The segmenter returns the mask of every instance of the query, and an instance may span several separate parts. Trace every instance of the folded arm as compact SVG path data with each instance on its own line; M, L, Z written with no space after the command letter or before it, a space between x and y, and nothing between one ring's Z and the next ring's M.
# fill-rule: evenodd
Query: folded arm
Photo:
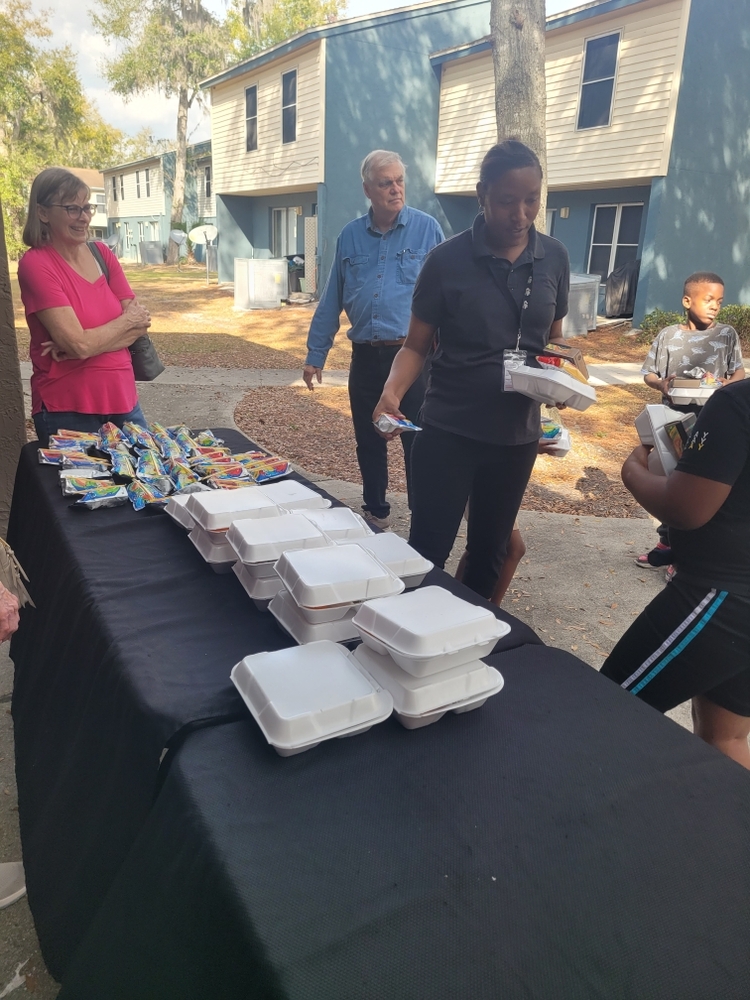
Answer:
M135 300L127 299L122 301L123 311L120 316L101 326L84 330L71 306L62 306L39 311L36 315L52 339L44 345L44 355L50 350L55 360L89 358L130 346L140 336L146 333L151 323L150 313Z

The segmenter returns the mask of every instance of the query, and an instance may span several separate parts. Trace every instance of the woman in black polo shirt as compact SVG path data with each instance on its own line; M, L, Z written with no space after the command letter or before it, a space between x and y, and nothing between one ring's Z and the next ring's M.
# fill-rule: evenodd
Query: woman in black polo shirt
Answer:
M568 310L569 260L563 244L537 232L533 224L540 207L542 172L538 158L527 146L513 139L490 148L482 163L477 191L481 211L471 228L435 248L426 259L415 288L409 332L403 348L398 352L373 418L383 413L399 414L400 400L421 371L430 348L436 340L428 389L421 418L423 429L414 442L411 475L412 509L411 545L442 568L454 543L466 503L470 496L466 567L463 580L474 591L489 599L502 567L511 530L536 458L540 429L540 404L512 391L505 373L523 351L529 364L536 366L535 356L550 342L562 341L562 319Z

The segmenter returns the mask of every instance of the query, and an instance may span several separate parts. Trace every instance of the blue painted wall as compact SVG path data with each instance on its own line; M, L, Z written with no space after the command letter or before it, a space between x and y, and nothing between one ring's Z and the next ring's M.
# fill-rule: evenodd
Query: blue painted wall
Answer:
M718 271L726 283L725 302L750 304L750 0L692 0L670 162L666 178L655 180L634 319L636 323L653 308L679 309L684 278L696 270Z
M216 195L217 226L221 235L219 242L219 281L233 281L234 267L234 257L251 257L254 249L271 250L271 213L273 208L301 206L304 212L297 220L297 253L304 254L304 219L313 215L313 206L319 200L317 191L292 194L283 194L259 197Z
M321 260L321 287L330 269L336 237L346 223L365 212L369 206L362 190L358 167L366 154L374 148L392 149L400 153L407 165L407 203L435 216L449 235L454 232L451 221L434 189L439 99L439 81L429 61L429 53L489 34L489 0L459 0L444 9L403 11L374 25L370 21L351 31L329 37L326 44L326 80L325 191L320 198L319 253Z

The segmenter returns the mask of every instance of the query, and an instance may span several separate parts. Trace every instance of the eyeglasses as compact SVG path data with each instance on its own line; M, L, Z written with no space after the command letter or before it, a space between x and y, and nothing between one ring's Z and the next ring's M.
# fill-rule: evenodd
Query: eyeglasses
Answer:
M81 206L73 204L66 205L53 203L45 207L59 207L64 209L70 218L78 220L84 214L93 217L97 211L97 206L91 203Z

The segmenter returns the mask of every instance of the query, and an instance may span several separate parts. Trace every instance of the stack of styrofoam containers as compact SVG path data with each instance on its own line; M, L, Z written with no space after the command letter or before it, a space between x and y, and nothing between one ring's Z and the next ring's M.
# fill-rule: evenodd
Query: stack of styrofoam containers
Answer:
M271 601L269 609L286 631L300 644L326 639L339 642L355 639L358 633L351 620L363 601L399 594L404 590L404 582L372 555L355 543L283 552L274 566L284 588Z
M282 756L289 756L310 749L331 738L355 735L388 718L393 708L392 698L345 649L333 642L324 640L306 645L247 656L231 670L231 678L268 742Z
M641 443L653 447L648 457L648 469L656 475L669 476L676 467L678 459L666 429L669 424L683 423L688 434L696 420L694 414L674 410L664 404L648 404L634 420Z
M164 509L171 519L181 527L188 531L192 530L195 526L195 522L192 516L188 512L186 508L187 502L190 494L175 494L170 497ZM203 484L194 484L190 492L206 492L211 488Z
M501 690L504 682L499 672L480 660L490 653L498 639L510 630L510 626L498 620L490 610L473 605L439 587L431 586L406 594L367 602L355 614L353 621L364 643L352 653L357 660L393 697L395 714L403 726L413 730L437 721L448 711L459 713L478 708L491 696Z
M242 519L276 517L281 516L282 510L256 486L235 490L214 490L190 494L185 505L186 513L193 518L195 524L188 537L216 573L229 572L237 559L237 555L227 540L226 533L233 521Z
M332 544L323 533L301 514L292 514L282 511L281 516L273 518L257 518L237 520L232 523L227 533L227 540L238 560L234 565L233 569L244 588L259 610L266 610L271 599L281 590L283 585L275 569L276 560L286 551L323 547Z
M272 483L257 487L263 494L283 509L288 511L297 510L317 510L330 508L332 502L309 487L294 480L287 480L280 482Z

